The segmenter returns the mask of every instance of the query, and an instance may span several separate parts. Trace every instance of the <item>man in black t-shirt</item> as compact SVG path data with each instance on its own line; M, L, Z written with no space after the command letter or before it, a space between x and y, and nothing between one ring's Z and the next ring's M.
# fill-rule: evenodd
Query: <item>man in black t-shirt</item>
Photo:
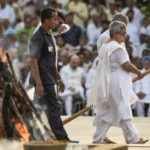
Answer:
M58 88L60 92L64 92L64 85L59 74L59 73L56 68L56 51L52 34L53 33L49 32L49 31L55 28L58 24L58 19L57 12L55 9L51 8L44 8L41 13L41 20L42 24L35 34L33 36L30 43L31 68L32 72L30 82L30 84L34 85L36 90L36 95L38 95L41 106L47 106L45 110L48 120L48 121L57 140L61 140L70 141L66 132L64 128L63 127L62 122L60 117L58 101L56 95L55 88L55 84L58 84Z

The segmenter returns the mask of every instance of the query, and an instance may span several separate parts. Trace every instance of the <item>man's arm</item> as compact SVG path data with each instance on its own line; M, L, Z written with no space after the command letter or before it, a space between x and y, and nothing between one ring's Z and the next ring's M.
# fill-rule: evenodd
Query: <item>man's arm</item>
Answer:
M41 81L39 70L38 63L38 59L32 58L31 59L31 68L33 77L36 83L36 90L37 96L38 94L41 98L42 97L44 93L44 89Z

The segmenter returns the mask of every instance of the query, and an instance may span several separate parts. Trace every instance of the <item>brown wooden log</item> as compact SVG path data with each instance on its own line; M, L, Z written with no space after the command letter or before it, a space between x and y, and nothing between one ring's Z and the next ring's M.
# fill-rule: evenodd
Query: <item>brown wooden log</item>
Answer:
M87 107L76 113L70 117L66 119L63 121L63 125L64 125L78 117L88 111L92 109L93 107L93 105L91 105Z
M63 125L64 125L78 117L88 111L92 109L93 107L93 105L89 105L91 106L86 107L80 111L68 118L63 121ZM142 74L145 76L149 74L150 74L150 69L146 71ZM139 80L138 76L132 79L132 81L133 83L137 81L138 80Z
M66 150L64 149L73 150L71 149L86 150L84 149L89 150L128 150L128 145L118 144L90 144L86 143L82 144L70 144L66 142L62 141L30 141L32 142L25 143L24 146L24 150Z

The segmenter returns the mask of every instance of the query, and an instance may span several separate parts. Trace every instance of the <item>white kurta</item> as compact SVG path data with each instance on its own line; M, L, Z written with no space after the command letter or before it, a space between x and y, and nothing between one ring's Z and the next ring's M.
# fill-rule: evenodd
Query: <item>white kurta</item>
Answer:
M74 71L70 66L70 64L69 64L65 66L61 69L60 74L62 78L65 85L65 89L64 93L61 93L60 95L63 100L64 100L65 104L65 108L66 114L70 116L72 115L73 101L73 96L79 94L79 97L80 95L83 101L84 99L84 90L81 84L81 82L84 72L83 74L84 70L80 67L77 67ZM70 88L74 88L75 90L74 92L69 89Z
M104 42L106 42L109 38L110 40L110 37L109 30L107 30L101 34L97 41L97 45L98 55L100 55L100 50ZM134 91L132 89L132 95L130 100L130 104L131 104L135 103L138 99L138 98ZM121 43L121 45L122 45L125 50L126 48L125 43ZM128 58L129 60L129 56L127 51L125 51Z
M141 92L146 94L146 96L138 101L138 103L141 103L150 104L150 92L149 88L150 82L150 75L146 75L144 78L136 82L136 84L134 84L134 89L136 93L137 93ZM145 69L140 70L143 72L144 72L147 70Z
M105 44L105 42L101 48L102 54L106 54L103 59L105 60L107 56L106 51L105 53L106 50L110 51L108 55L109 55L109 62L110 76L109 74L110 82L109 87L104 85L107 91L107 87L109 90L109 95L108 102L106 103L101 99L102 97L101 95L107 95L107 93L105 94L104 88L102 83L107 77L101 73L99 72L107 70L106 69L106 68L103 69L104 66L101 58L99 60L98 67L96 68L100 70L101 71L97 71L96 74L97 78L99 75L101 81L97 81L97 85L98 83L96 90L94 87L94 94L96 93L95 97L92 93L93 92L91 89L91 95L90 99L96 99L96 106L98 113L97 112L98 117L111 125L113 125L120 126L120 122L121 120L125 120L132 119L132 114L130 104L129 104L132 92L132 83L130 75L130 73L124 70L121 66L125 62L129 61L128 57L127 57L125 49L119 44L115 41L112 41L112 42ZM105 78L102 80L100 76L102 76L101 75ZM101 92L104 91L104 94ZM94 120L97 121L97 119Z
M97 41L97 47L98 53L99 55L99 51L103 43L110 38L109 30L107 30L101 34Z
M138 81L134 84L134 89L136 93L137 93L141 92L146 94L146 96L141 99L139 99L139 100L136 104L136 106L137 116L142 117L146 116L145 115L145 104L149 104L149 107L147 113L147 117L150 117L150 92L149 88L150 82L150 75L146 75L144 78ZM144 72L146 71L146 70L145 68L140 71Z

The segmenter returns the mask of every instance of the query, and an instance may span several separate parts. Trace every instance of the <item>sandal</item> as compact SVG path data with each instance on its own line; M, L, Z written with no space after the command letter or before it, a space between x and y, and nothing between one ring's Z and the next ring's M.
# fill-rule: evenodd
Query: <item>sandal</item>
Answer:
M117 143L111 140L107 137L105 137L104 142L108 144L115 144Z
M141 139L135 144L144 144L150 140L148 139L144 140L143 138L139 138Z

